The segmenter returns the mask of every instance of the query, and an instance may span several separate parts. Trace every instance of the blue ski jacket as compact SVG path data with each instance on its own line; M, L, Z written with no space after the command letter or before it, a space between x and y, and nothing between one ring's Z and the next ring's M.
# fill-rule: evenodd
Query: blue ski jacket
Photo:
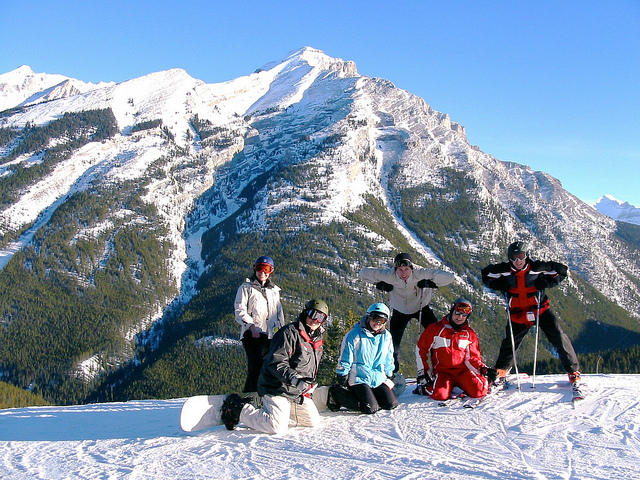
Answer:
M367 319L365 315L344 337L341 346L341 351L336 371L338 376L347 376L349 385L360 384L365 384L372 388L380 386L387 378L392 376L394 368L393 347L391 335L386 328L375 334L366 327Z

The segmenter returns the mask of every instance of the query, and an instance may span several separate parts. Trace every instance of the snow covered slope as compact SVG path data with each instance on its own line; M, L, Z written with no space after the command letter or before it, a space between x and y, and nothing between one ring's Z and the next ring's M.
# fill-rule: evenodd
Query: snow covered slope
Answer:
M271 436L244 429L229 432L222 426L191 435L180 431L178 421L182 400L147 401L62 407L40 407L0 410L0 477L7 479L158 479L244 478L249 479L394 479L433 478L453 480L482 479L570 479L636 479L640 455L640 375L589 375L584 378L589 387L589 397L573 408L566 376L538 376L535 391L525 382L521 394L514 388L487 400L472 411L458 405L439 407L436 401L404 392L398 409L369 416L346 412L324 413L321 427L314 429L294 429L283 436Z

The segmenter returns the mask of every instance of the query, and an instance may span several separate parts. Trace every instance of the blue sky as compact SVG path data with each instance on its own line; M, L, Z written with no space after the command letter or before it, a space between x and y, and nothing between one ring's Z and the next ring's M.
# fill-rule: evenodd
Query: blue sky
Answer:
M590 204L606 193L640 207L640 0L594 1L440 1L418 0L233 1L39 0L0 0L0 74L26 64L37 72L56 73L86 81L122 81L170 68L183 68L192 76L212 84L249 74L266 63L284 58L290 51L309 45L331 56L354 61L360 74L384 78L412 93L466 127L468 141L501 160L521 163L559 178L566 189Z

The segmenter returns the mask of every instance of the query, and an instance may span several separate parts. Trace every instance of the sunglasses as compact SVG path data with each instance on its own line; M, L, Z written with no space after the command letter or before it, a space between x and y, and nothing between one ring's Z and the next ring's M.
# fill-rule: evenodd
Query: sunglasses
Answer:
M318 323L323 323L327 320L328 316L323 312L322 312L318 310L312 309L307 312L308 317L315 321L320 322Z
M257 272L263 272L269 274L273 273L274 269L270 264L262 264L262 263L254 266L254 270Z
M511 256L510 259L512 261L520 260L524 260L526 257L526 253L519 253Z

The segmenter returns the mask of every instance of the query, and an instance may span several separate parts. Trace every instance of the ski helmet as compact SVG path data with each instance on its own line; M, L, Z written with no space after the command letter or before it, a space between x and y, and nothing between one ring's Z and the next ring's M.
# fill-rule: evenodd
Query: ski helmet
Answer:
M329 308L327 304L323 301L321 300L312 299L314 300L309 300L305 305L305 309L307 312L311 310L316 310L323 313L327 316L329 315Z
M472 312L473 308L472 303L467 300L463 298L458 298L451 304L450 315L453 314L454 311L463 314L465 314L468 318Z
M394 259L394 267L409 266L412 270L413 268L413 262L411 256L407 253L399 253Z
M256 259L254 265L254 269L259 270L257 269L264 270L268 273L272 273L274 271L275 267L274 261L268 256L261 256Z
M508 246L508 259L511 261L515 256L519 254L524 253L526 259L528 256L528 248L524 241L517 241Z
M390 315L390 311L388 307L383 303L373 303L367 310L367 315L370 317L376 316L377 317L383 317L388 321Z

